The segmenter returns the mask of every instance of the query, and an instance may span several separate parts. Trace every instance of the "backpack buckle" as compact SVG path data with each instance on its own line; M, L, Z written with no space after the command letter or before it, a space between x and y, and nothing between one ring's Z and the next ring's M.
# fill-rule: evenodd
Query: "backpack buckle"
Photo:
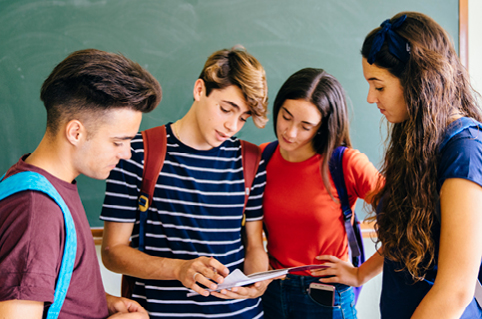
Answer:
M351 220L353 213L354 212L350 209L348 209L343 212L343 213L345 220Z
M149 203L148 198L144 195L140 195L140 196L138 200L138 209L142 212L146 212L149 207Z

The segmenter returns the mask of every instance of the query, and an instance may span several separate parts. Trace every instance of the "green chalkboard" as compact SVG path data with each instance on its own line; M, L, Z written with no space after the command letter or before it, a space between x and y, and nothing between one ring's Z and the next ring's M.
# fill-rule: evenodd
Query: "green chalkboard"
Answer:
M4 172L25 153L33 151L42 138L45 128L46 114L39 97L41 84L56 64L73 51L86 48L95 48L112 52L120 52L144 66L159 80L164 92L163 100L157 109L144 117L141 130L178 119L187 111L192 102L192 88L206 58L214 51L241 43L260 60L266 70L269 88L269 100L273 101L278 89L288 76L302 67L323 68L338 78L345 88L351 101L351 132L354 146L368 155L374 164L380 164L385 126L380 124L381 116L376 108L366 102L367 85L362 75L360 49L364 36L385 19L400 11L408 10L419 11L430 15L444 27L458 45L458 0L228 0L63 0L49 1L27 0L0 0L0 171ZM91 226L103 226L98 218L102 203L105 183L80 176L77 181ZM271 121L264 130L257 129L250 120L237 136L258 144L275 139Z

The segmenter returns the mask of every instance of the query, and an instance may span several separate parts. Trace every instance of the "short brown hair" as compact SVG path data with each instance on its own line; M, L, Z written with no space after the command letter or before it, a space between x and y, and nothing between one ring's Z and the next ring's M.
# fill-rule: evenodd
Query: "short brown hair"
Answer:
M77 118L81 120L92 118L101 117L104 112L116 108L128 108L145 113L153 110L161 102L162 92L161 87L157 80L137 63L120 54L111 53L94 49L87 49L74 52L57 65L42 85L40 98L44 103L47 113L47 128L51 134L55 134L59 128L61 123Z
M266 77L264 69L258 60L248 53L244 47L238 45L229 50L225 49L214 52L207 60L199 77L205 82L207 97L213 89L223 89L231 85L235 85L240 88L247 102L254 123L258 128L263 128L268 120L267 117L267 111L268 97Z

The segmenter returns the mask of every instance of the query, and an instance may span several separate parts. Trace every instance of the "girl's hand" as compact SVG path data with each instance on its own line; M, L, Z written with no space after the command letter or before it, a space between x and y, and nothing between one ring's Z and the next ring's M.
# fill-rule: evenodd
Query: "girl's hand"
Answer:
M328 268L323 268L319 269L311 270L311 274L316 277L323 277L319 281L323 283L339 283L351 286L357 287L363 284L360 279L359 276L358 268L353 266L351 263L342 260L334 256L328 255L323 255L321 256L317 256L316 259L326 261L323 265L328 266Z

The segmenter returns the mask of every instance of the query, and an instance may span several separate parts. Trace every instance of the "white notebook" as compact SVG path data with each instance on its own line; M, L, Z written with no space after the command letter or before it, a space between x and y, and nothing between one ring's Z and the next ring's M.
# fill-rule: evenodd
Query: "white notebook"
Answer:
M234 287L238 287L248 285L257 282L278 277L291 273L296 272L309 270L314 269L327 268L327 266L321 265L308 265L304 266L294 267L289 268L273 270L262 272L254 273L249 275L245 275L240 269L236 269L225 278L222 284L218 284L218 288L214 291L219 291L222 289L230 289ZM186 296L189 297L199 294L191 290ZM207 289L209 291L213 291L215 290Z

